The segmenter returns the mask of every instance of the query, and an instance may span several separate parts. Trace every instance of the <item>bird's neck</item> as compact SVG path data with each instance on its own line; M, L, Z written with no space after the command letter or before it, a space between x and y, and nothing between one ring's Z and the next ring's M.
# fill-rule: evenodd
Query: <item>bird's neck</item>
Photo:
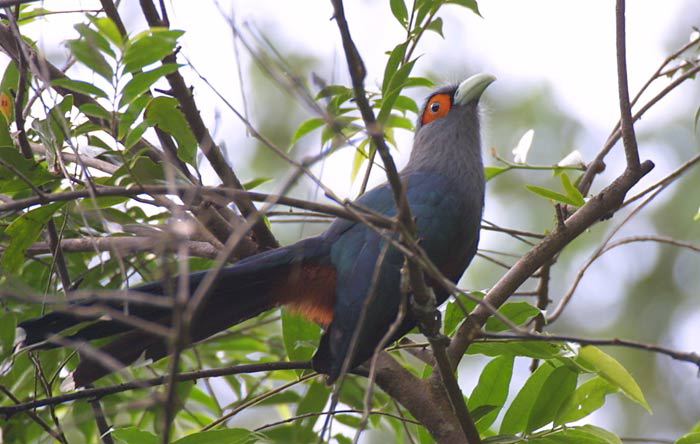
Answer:
M448 178L460 189L455 191L476 192L483 194L484 182L483 164L481 150L480 134L478 127L467 131L447 131L436 134L430 134L431 141L422 140L420 131L417 135L408 164L402 171L402 175L409 175L415 172L425 172L439 174Z

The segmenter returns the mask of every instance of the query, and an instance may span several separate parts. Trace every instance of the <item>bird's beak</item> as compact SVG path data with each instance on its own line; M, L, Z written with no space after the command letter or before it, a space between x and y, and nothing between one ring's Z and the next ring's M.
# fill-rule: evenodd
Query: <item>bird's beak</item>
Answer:
M454 102L459 105L465 105L473 101L478 101L483 93L490 84L496 80L496 78L489 74L481 73L470 77L460 83L455 94Z

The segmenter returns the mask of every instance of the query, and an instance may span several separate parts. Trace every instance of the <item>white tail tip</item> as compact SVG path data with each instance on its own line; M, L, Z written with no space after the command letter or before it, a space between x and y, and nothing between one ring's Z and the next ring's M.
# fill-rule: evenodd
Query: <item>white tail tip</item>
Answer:
M74 378L73 379L73 374L71 373L63 380L60 386L60 391L63 392L67 392L74 391L76 388Z

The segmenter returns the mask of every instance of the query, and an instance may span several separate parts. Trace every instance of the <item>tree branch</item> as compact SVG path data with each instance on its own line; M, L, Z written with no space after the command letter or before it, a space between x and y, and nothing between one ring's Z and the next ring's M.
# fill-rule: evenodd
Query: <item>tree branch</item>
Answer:
M417 228L411 212L401 180L384 138L383 128L377 121L364 89L365 67L358 50L351 36L345 14L342 0L331 0L334 10L334 17L340 33L352 83L356 102L368 133L379 153L385 168L387 179L391 187L398 212L398 219L403 228L401 232L402 242L411 245L416 245ZM437 309L435 296L426 283L423 271L415 262L407 258L405 264L408 271L407 277L413 297L412 304L413 312L418 315L419 326L423 334L428 338L434 353L445 392L467 442L477 444L481 442L479 434L469 412L445 351L445 338L440 335L440 314Z
M488 292L483 300L489 304L479 304L459 329L452 341L449 351L453 364L457 363L468 347L472 339L478 335L479 330L490 316L491 312L486 306L498 308L511 296L526 279L564 248L570 242L602 218L620 207L628 190L653 168L654 164L650 161L644 161L638 171L627 169L607 187L591 199L566 220L564 226L556 226L553 231L538 244L521 258Z
M616 338L606 339L594 339L563 335L531 334L488 333L486 332L480 332L477 337L487 339L510 340L540 341L545 342L568 342L577 343L581 345L614 346L618 346L643 350L665 355L677 360L694 364L700 369L700 355L694 352L682 352L661 346L635 341Z
M625 0L617 0L616 5L616 39L617 61L618 87L619 100L621 115L621 129L623 142L628 168L635 170L640 168L638 147L633 124L629 94L627 74L626 51L625 10Z
M225 186L233 189L244 190L242 184L226 161L220 148L214 141L208 129L204 123L198 110L191 91L178 70L166 76L170 85L172 94L179 102L181 109L199 144L200 148ZM279 246L278 242L262 220L257 221L253 227L253 232L256 240L262 249L274 248ZM151 27L164 26L153 3L149 0L139 0L145 18ZM244 217L254 219L257 211L251 200L246 195L239 195L234 200ZM170 54L163 59L163 63L177 63L175 54Z
M72 401L81 399L100 398L109 395L132 390L157 386L165 384L168 376L162 376L143 380L138 380L106 387L86 389L62 395L18 404L11 406L0 406L0 415L10 416L19 412L29 411L43 406L63 404ZM311 363L304 361L291 361L289 362L273 362L241 365L221 368L178 373L175 378L175 382L192 381L198 379L239 374L283 370L302 370L311 369Z

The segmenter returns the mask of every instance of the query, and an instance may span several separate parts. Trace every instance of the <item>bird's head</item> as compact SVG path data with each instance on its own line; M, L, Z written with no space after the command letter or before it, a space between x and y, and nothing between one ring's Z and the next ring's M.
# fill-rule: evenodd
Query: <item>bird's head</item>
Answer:
M487 74L477 74L456 85L439 88L427 98L419 115L417 124L413 150L407 169L411 170L420 169L442 170L447 169L452 170L451 165L463 171L464 163L481 167L480 149L480 135L478 105L479 99L488 86L495 80L494 76Z

